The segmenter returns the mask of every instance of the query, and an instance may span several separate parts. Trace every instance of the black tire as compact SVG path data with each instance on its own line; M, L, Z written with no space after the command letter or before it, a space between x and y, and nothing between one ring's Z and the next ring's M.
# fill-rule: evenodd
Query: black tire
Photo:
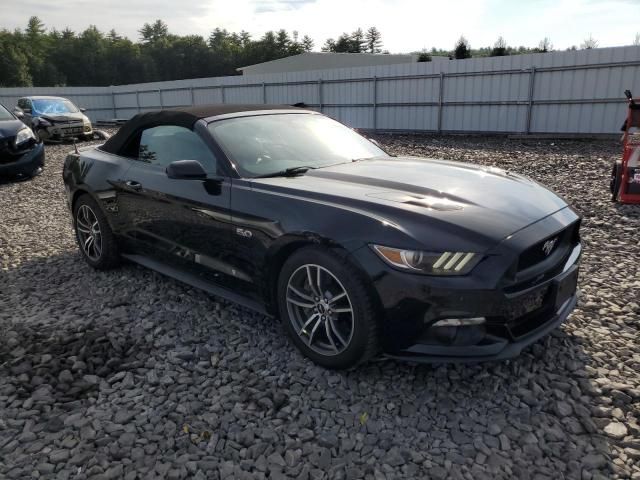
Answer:
M622 161L616 161L613 166L611 175L610 184L610 190L612 195L611 200L613 201L617 201L620 187L622 179Z
M326 368L335 369L346 369L367 361L379 351L379 316L376 304L363 276L355 267L326 248L313 246L303 248L293 253L284 264L279 274L277 294L278 306L281 320L285 329L298 349L306 356L316 363ZM329 309L327 315L321 317L318 308L324 308L318 303L311 309L291 304L287 297L291 282L306 275L307 266L319 267L326 289L321 286L322 295L330 302L335 301L334 306L346 305L346 308L335 308L335 312ZM327 346L330 342L336 352L326 353L318 351L308 344L308 336L304 341L295 324L300 325L300 316L304 320L318 315L317 323L323 328L318 328L319 340L325 338ZM336 289L342 288L346 295L339 300L332 300L331 288ZM312 289L307 289L302 292L313 297ZM351 313L337 313L337 311L350 309ZM351 325L349 340L344 340ZM300 331L309 334L303 325ZM313 298L302 301L314 302ZM343 335L335 334L338 329ZM326 301L319 297L319 302Z
M115 238L107 220L103 212L95 200L89 194L84 194L77 199L74 205L73 212L73 221L76 239L81 253L86 262L92 267L99 270L106 270L116 267L120 262L119 249ZM87 223L83 216L87 211L86 209L92 213L99 229L99 235L93 231L89 235L94 236L93 245L100 245L99 254L97 248L92 251L97 255L92 255L90 250L85 249L83 244L86 239L82 226Z

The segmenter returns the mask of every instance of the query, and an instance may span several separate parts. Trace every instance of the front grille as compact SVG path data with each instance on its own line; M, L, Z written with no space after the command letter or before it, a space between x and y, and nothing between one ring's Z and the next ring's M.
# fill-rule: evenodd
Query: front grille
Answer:
M517 272L521 272L533 267L548 260L556 260L563 257L574 245L575 232L578 227L576 223L559 232L542 240L526 250L520 255L518 261Z

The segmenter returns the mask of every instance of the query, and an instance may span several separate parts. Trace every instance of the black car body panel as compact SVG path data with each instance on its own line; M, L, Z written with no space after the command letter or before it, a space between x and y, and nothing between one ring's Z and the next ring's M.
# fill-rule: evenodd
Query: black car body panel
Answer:
M383 349L390 355L415 361L475 361L510 357L565 320L575 304L578 263L580 256L579 217L561 198L530 179L498 169L432 159L380 157L308 171L304 175L268 178L241 178L206 129L208 123L235 116L230 110L220 117L203 115L192 127L218 157L218 171L209 173L206 179L190 180L169 179L163 169L109 152L109 148L89 148L68 156L63 173L71 208L79 193L89 193L100 203L126 254L150 266L163 264L168 275L184 272L190 284L212 285L246 299L246 305L276 315L274 280L284 259L302 245L319 244L331 249L368 278L370 287L383 314ZM402 271L387 264L371 249L373 244L435 252L449 251L478 252L483 258L468 275L447 277ZM435 336L433 325L441 319L485 317L482 328L459 329L452 334L441 328ZM549 253L538 253L552 241ZM237 115L248 115L246 105ZM127 139L116 140L123 149ZM129 135L140 130L129 126Z
M0 175L6 176L25 175L29 175L39 168L43 166L45 157L43 144L33 139L27 141L20 145L16 145L16 137L20 131L26 128L24 124L0 105L0 108L6 113L5 117L0 116L0 118L10 118L6 120L0 120Z

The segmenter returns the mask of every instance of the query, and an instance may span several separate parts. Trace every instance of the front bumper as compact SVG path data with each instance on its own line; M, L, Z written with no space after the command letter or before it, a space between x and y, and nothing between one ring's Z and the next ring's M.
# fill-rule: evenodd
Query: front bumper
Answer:
M93 134L93 129L91 125L86 125L79 123L75 124L54 124L51 126L46 127L40 126L37 128L37 132L40 138L46 141L61 141L68 140L79 137L92 136Z
M435 363L442 362L453 363L503 360L516 357L527 347L548 334L563 323L576 306L578 297L575 280L579 269L575 266L562 277L554 280L554 284L549 296L549 306L543 307L540 312L533 312L528 319L530 324L526 332L520 335L514 335L509 322L494 321L485 325L482 335L471 336L474 340L475 344L465 345L445 344L435 341L433 337L428 334L420 338L417 343L405 349L389 353L388 356L398 359L423 363ZM559 293L565 283L565 292ZM476 327L459 327L463 328L478 328Z
M497 253L484 261L470 275L459 277L443 277L412 274L395 270L383 263L368 246L352 252L352 259L363 268L371 279L383 312L382 327L382 348L388 356L399 359L427 363L473 362L508 359L519 355L521 351L563 323L576 305L578 296L577 285L582 245L577 241L569 246L559 261L546 271L538 270L533 278L519 278L517 282L508 280L507 269L503 256ZM574 225L578 217L570 212L562 212L540 222L529 230L510 237L510 246L522 240L516 252L522 252L533 237L541 238ZM466 327L450 323L473 319ZM449 322L450 326L436 326L442 321ZM497 248L506 249L506 244Z
M45 156L43 143L41 142L36 144L29 150L20 154L6 154L0 153L0 175L5 175L12 176L21 174L28 175L38 168L44 166Z

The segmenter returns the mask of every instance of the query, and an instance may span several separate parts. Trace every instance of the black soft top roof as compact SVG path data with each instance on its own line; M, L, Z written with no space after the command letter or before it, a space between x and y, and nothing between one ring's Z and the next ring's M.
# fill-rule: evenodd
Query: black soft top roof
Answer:
M265 110L298 110L297 107L284 105L246 104L216 104L187 107L182 107L150 111L137 114L128 121L111 137L100 147L103 151L114 154L118 154L126 144L132 135L138 131L163 125L174 125L192 129L194 124L201 119L216 116L235 113Z

